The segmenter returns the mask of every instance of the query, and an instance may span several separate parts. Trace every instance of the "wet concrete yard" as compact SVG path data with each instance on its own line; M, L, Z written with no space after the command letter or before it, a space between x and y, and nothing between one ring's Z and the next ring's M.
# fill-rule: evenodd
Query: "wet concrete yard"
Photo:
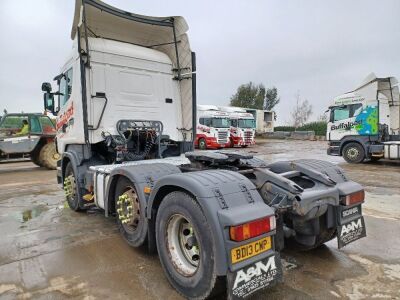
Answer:
M62 189L56 184L55 172L39 168L29 162L0 164L0 299L62 299L66 298L85 299L181 299L168 283L162 269L157 255L150 255L143 249L130 248L120 237L113 218L107 219L99 213L74 213L65 206ZM340 298L357 299L373 298L380 299L400 298L400 163L388 162L369 163L360 165L348 165L341 158L325 156L326 142L285 141L278 140L267 142L246 150L268 161L304 158L313 158L327 160L337 163L346 170L350 178L364 185L366 192L366 201L363 207L368 236L338 251L336 239L313 251L297 253L286 249L282 254L285 268L284 283L256 295L253 299L336 299Z

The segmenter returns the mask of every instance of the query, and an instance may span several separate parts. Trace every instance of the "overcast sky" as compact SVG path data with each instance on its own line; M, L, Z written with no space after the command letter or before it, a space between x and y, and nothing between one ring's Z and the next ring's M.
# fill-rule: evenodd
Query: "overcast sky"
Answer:
M189 24L189 36L192 49L197 53L198 83L198 102L202 104L227 104L239 85L251 81L277 87L282 101L276 108L280 124L290 123L290 113L295 102L295 94L299 91L302 98L312 103L315 119L325 110L335 96L355 88L367 74L374 72L379 76L400 76L400 0L350 1L290 1L278 0L274 1L258 0L226 1L148 0L144 1L124 0L105 0L109 4L125 10L141 14L157 16L183 15ZM40 88L43 81L50 81L59 71L71 48L70 33L74 7L74 0L0 0L0 112L5 108L10 112L27 111L42 111L42 93Z

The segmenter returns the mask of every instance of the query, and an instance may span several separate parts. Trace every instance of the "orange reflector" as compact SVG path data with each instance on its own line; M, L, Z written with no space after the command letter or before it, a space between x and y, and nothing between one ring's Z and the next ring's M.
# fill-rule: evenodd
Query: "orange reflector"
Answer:
M149 187L144 187L144 193L146 194L150 194L151 192L151 188Z
M243 224L235 226L230 226L230 236L231 240L239 242L240 241L246 240L263 234L273 230L276 228L275 216L270 216L265 218L264 218L253 221Z
M342 199L342 203L346 205L347 206L352 205L357 203L361 203L364 202L365 194L364 190L361 191L347 195L344 198L344 202Z

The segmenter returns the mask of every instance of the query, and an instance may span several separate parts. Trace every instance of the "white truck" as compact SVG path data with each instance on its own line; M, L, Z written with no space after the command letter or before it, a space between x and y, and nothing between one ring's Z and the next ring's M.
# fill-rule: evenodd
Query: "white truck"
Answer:
M268 164L251 156L230 151L191 151L196 134L196 90L195 55L191 52L187 35L188 26L182 17L149 17L123 11L96 0L76 0L75 13L72 29L73 50L56 79L58 92L51 92L51 83L43 83L45 109L57 115L56 145L61 156L57 169L58 182L64 187L66 200L72 210L79 211L94 206L104 211L105 217L114 217L123 239L133 247L146 245L149 251L157 251L166 276L173 287L184 296L191 299L202 299L225 293L232 299L241 299L255 292L273 285L283 277L279 253L287 239L294 245L303 249L313 249L337 236L339 248L366 235L364 220L361 213L364 191L360 185L347 179L341 168L326 162L311 160L288 161Z
M327 139L329 142L328 154L342 156L348 163L360 163L366 160L376 161L382 158L394 160L400 160L400 107L399 84L395 77L377 78L373 73L365 78L361 85L354 90L339 96L334 99L334 104L329 107L330 116L327 128Z
M247 147L255 144L255 133L256 123L253 114L246 112L245 108L220 106L219 109L225 112L229 115L230 125L230 147L240 146L241 147Z
M202 150L209 149L218 149L228 147L230 146L230 126L229 115L225 112L220 111L218 107L213 105L197 105L197 126L196 137L194 143L195 147L197 147Z

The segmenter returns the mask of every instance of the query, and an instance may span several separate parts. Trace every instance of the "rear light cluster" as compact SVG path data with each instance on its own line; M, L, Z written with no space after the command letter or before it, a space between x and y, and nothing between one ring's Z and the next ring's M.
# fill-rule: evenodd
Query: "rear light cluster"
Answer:
M344 196L341 200L342 202L342 204L344 204L347 206L355 204L364 202L365 194L364 190Z
M253 221L247 223L234 226L230 226L230 239L238 242L246 240L261 235L270 231L275 230L276 224L275 216L271 216Z

